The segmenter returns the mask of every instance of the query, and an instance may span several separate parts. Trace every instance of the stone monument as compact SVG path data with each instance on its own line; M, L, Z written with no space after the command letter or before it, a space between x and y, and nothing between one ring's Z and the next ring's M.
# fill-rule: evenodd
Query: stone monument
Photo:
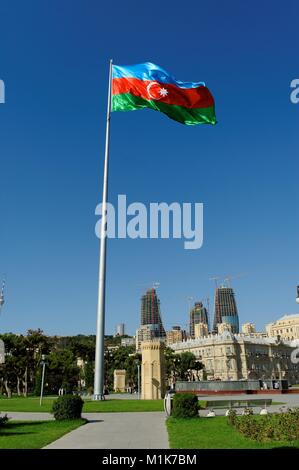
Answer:
M150 341L145 341L141 343L142 361L142 370L141 374L142 378L141 395L141 399L159 399L164 398L166 388L165 365L165 358L164 356L165 344L158 340L152 340Z
M125 392L126 378L126 370L122 369L124 370L114 370L114 391L117 392Z

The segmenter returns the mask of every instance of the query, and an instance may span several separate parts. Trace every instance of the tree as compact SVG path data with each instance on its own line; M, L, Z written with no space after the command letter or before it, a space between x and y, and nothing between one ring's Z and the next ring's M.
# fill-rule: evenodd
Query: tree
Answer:
M177 376L176 361L178 357L171 348L167 347L164 352L165 357L166 373L166 377L168 381L168 382L175 383Z
M194 354L190 352L184 352L180 354L175 354L171 348L166 348L165 353L166 366L166 370L167 378L175 383L177 379L178 380L190 381L194 378L199 379L199 371L203 369L203 364L197 360Z
M186 380L191 381L195 375L198 380L198 372L203 368L203 364L197 360L194 354L190 352L184 352L180 354L179 353L178 370L178 378L181 380Z
M76 358L70 349L57 349L52 351L47 358L47 361L45 387L46 392L53 393L57 393L60 388L64 389L68 392L75 390L77 390L78 386L79 378L79 368L76 362Z
M5 364L2 364L0 370L1 382L3 383L6 393L9 398L11 397L14 390L16 391L18 395L21 395L22 381L24 378L24 374L26 367L26 350L24 338L22 335L19 336L12 333L8 333L0 336L4 340L6 351L6 359Z

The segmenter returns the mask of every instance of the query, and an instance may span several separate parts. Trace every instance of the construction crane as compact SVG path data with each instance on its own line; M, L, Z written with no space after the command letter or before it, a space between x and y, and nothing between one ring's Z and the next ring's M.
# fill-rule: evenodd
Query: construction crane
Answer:
M221 278L217 276L216 276L209 278L210 281L214 281L215 282L215 286L217 289L218 285L218 280Z
M0 296L0 313L1 311L1 310L5 302L4 294L5 282L3 279L2 286Z
M224 282L226 282L228 287L231 287L231 281L246 276L246 273L242 273L240 274L239 274L235 276L233 276L229 275L224 278Z
M153 283L147 282L149 283L137 284L137 287L145 287L149 288L149 285L152 284L152 288L155 289L156 289L160 286L160 282L154 281L151 282Z
M202 298L201 301L203 303L203 307L205 303L206 305L206 306L208 317L208 326L210 330L212 320L210 312L210 297L204 297L206 298Z

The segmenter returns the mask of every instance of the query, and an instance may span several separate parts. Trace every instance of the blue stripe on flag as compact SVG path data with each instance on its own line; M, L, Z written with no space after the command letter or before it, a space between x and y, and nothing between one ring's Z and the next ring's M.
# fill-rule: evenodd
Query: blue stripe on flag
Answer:
M205 82L182 82L177 80L171 75L159 66L149 62L145 62L147 63L124 66L113 65L112 78L136 78L141 80L145 80L156 81L160 83L173 84L181 88L196 88L200 86L205 86Z

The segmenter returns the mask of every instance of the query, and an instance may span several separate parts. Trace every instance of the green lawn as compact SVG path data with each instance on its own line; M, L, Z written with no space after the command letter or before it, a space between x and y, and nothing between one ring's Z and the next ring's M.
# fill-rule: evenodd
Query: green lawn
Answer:
M37 421L33 422L10 421L4 427L0 428L0 449L39 449L54 441L69 432L86 423L86 421L82 419L67 421Z
M131 412L154 411L163 411L163 400L114 399L107 398L105 401L98 401L86 400L83 408L83 412ZM44 398L43 401L42 406L39 405L39 398L31 397L25 398L19 397L10 399L4 398L0 398L0 412L10 411L31 412L50 412L54 398Z
M264 449L284 447L292 447L299 448L299 440L292 443L286 442L280 442L260 443L242 436L237 430L227 423L227 417L216 417L214 418L177 419L173 418L167 418L167 426L170 444L170 448L177 449Z

